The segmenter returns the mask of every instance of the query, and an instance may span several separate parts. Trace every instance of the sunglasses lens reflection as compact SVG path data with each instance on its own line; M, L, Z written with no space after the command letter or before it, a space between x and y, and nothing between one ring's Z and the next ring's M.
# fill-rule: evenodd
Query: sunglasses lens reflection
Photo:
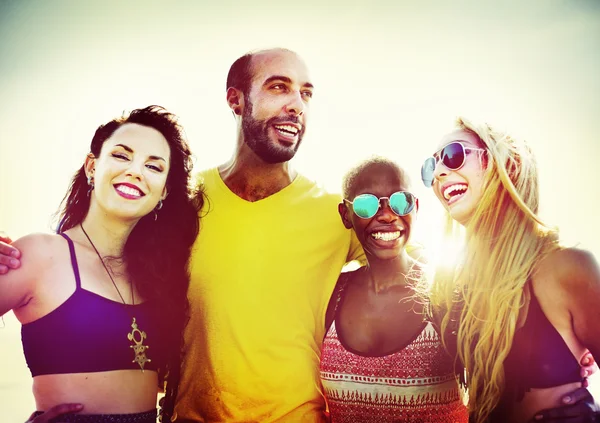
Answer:
M415 201L414 197L412 194L405 192L396 192L390 197L389 202L390 206L395 213L400 216L403 216L409 213L413 210Z
M379 209L380 201L377 197L371 194L362 194L353 199L353 211L358 217L366 219L370 218L376 215ZM389 205L393 212L399 216L403 216L410 213L414 208L416 199L411 193L405 192L395 192L389 199Z
M443 148L440 154L442 162L448 169L455 170L459 168L463 165L465 157L465 152L461 143L454 142Z
M424 184L428 188L432 186L433 182L433 177L435 169L435 159L432 157L427 158L421 168L421 178Z
M353 209L356 215L362 218L368 218L373 217L377 213L379 206L379 202L378 198L372 195L368 194L363 194L356 197L353 202Z

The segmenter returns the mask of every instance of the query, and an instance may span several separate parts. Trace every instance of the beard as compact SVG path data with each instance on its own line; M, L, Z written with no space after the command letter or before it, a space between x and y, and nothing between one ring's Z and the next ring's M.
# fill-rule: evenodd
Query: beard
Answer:
M253 152L266 163L273 164L286 162L292 159L296 153L304 135L304 125L298 134L297 142L293 145L286 147L276 143L269 138L268 129L273 125L287 122L298 123L298 118L294 116L284 118L280 117L275 117L265 120L257 120L252 117L252 112L253 106L249 99L244 110L242 120L242 132L244 137L244 141Z

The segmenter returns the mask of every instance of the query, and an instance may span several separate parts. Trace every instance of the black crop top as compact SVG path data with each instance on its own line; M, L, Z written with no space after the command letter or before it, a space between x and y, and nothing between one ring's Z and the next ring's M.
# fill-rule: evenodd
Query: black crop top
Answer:
M531 297L525 324L515 332L511 349L504 363L505 379L505 389L501 401L490 417L489 422L506 422L505 414L511 407L511 403L518 402L523 399L525 392L533 388L547 388L582 381L580 373L580 364L558 332L546 317L535 295L531 289Z
M148 360L143 363L144 370L156 370L165 366L165 346L164 338L161 334L161 326L152 312L152 303L148 301L138 305L126 305L106 298L82 288L73 242L67 235L60 233L68 242L76 284L75 292L63 303L49 314L22 326L21 335L25 358L33 376L49 374L81 373L131 369L140 369L143 357L138 351L142 350ZM132 327L134 317L137 330ZM142 341L142 330L147 335Z
M505 361L504 367L506 376L506 387L516 389L517 399L523 396L524 391L533 388L548 388L574 382L581 381L580 365L562 337L546 317L534 293L532 291L527 317L524 325L515 332L512 347Z

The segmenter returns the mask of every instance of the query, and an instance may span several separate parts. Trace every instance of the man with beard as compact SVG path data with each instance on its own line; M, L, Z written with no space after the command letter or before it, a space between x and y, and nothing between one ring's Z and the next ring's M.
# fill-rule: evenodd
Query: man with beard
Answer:
M301 143L307 123L313 88L306 65L294 52L282 48L246 54L232 65L227 80L227 101L237 123L237 141L234 153L228 162L199 174L209 200L191 261L191 281L189 293L191 316L186 332L186 344L182 375L175 410L178 422L203 421L252 422L319 422L324 420L324 400L321 394L318 373L321 342L324 335L324 315L334 285L344 263L362 254L359 244L351 241L351 233L340 224L336 209L341 197L326 192L315 183L294 170L289 163Z

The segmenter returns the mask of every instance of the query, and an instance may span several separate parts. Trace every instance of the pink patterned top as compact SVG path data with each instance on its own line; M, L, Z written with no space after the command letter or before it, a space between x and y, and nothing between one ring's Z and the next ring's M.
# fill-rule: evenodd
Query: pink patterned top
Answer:
M325 337L322 349L320 374L332 423L348 423L352 422L371 423L399 422L468 423L468 412L460 397L451 359L444 349L437 333L431 323L426 323L422 332L404 348L397 352L384 356L368 357L351 352L343 346L339 339L333 322Z

